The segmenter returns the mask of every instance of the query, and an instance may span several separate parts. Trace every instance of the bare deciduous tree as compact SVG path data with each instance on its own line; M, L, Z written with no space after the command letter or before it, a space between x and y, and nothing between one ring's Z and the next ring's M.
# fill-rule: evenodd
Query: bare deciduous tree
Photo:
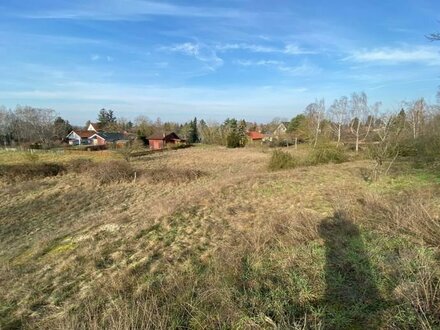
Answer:
M341 136L342 128L347 116L348 110L348 98L344 96L336 99L332 105L329 110L330 115L332 124L332 128L337 136L337 145L338 147L341 141Z
M408 120L412 131L413 138L416 139L419 135L422 129L427 109L427 105L424 99L422 98L415 101L409 102L405 102L406 111Z
M26 142L48 144L51 142L54 136L54 123L56 116L56 112L51 109L40 109L27 106L23 107L19 106L14 111L11 122L11 128L16 138L22 142Z
M321 125L323 120L325 116L325 101L326 100L322 99L321 100L317 100L313 103L309 104L306 108L306 116L307 116L312 127L312 130L314 133L313 147L316 147L318 140L319 134L321 130Z
M366 139L370 132L372 125L374 121L374 114L377 113L380 105L380 102L375 103L372 107L368 105L368 99L366 94L364 92L360 93L353 93L351 97L350 104L350 110L352 118L350 125L350 132L354 135L355 139L355 149L357 154L359 150L359 144Z
M376 180L383 172L386 176L394 162L399 155L399 138L404 127L403 123L401 123L401 118L395 114L386 114L381 117L379 121L380 125L375 131L378 139L377 143L371 145L370 149L372 158L376 161L372 172L373 178L371 179ZM383 169L386 159L391 159L385 171Z

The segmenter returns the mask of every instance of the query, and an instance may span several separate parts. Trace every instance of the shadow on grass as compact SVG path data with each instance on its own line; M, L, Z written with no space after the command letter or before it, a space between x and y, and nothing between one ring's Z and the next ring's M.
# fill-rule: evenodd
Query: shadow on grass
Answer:
M372 269L358 226L353 223L342 214L336 212L333 217L322 220L319 226L319 234L325 240L326 254L325 276L326 284L326 290L323 303L325 307L324 328L337 329L372 329L380 327L381 312L384 307L384 301L381 297L376 286Z

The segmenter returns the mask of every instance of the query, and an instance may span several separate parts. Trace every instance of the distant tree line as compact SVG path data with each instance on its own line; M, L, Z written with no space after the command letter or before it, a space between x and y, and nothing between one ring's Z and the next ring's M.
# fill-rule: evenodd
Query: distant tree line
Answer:
M258 131L272 137L272 145L290 145L296 142L309 144L314 147L331 143L338 147L344 145L357 153L368 146L386 145L387 154L393 149L390 140L394 140L392 144L396 145L398 139L401 154L407 153L411 150L420 149L423 141L429 141L428 145L433 146L439 142L440 122L439 107L435 104L428 104L423 98L402 102L398 112L381 111L381 102L371 103L365 93L361 92L338 98L327 107L324 99L316 100L305 107L304 111L290 119L290 121L277 118L268 123L259 124L229 117L223 123L209 122L195 118L185 123L164 122L158 117L154 122L145 116L139 116L132 122L116 115L115 111L103 108L98 113L97 120L104 131L125 131L134 135L145 142L152 134L174 132L191 143L200 143L221 145L233 148L244 147L248 141L247 135L248 131ZM38 145L48 147L61 142L73 128L68 121L62 118L52 109L37 108L26 106L17 106L14 110L0 107L0 144L5 145ZM282 122L287 128L285 133L274 136L274 132Z
M7 109L4 107L0 107L0 143L5 146L12 145L37 145L41 147L48 147L61 142L72 129L70 123L59 116L54 110L50 109L35 108L28 106L18 106L14 109Z

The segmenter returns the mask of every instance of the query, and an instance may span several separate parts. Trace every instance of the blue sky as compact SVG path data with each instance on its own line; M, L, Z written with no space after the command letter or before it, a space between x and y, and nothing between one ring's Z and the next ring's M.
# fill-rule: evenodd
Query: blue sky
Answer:
M107 0L91 1L51 0L29 1L0 0L0 104L12 107L18 104L53 108L76 125L95 118L101 107L114 109L117 116L132 119L141 114L156 119L184 121L195 116L211 120L220 120L231 116L262 122L276 117L289 118L303 111L305 106L316 98L325 98L328 106L335 98L357 91L365 91L372 101L383 101L383 111L398 109L399 101L422 97L433 103L440 80L440 43L429 42L423 35L440 30L440 1L414 0L327 1L247 0L179 1Z

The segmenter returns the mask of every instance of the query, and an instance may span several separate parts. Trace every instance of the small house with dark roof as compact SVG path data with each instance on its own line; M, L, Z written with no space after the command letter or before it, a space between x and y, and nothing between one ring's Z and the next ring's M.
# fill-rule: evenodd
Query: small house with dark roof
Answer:
M151 150L160 150L165 148L167 144L177 144L185 142L185 140L180 138L176 133L172 132L168 134L162 133L158 134L154 134L148 138L149 146Z
M84 130L72 130L66 137L67 142L68 140L69 145L77 145L90 144L89 140L95 133L94 131Z
M98 132L100 133L95 133L88 139L90 140L90 144L95 145L105 145L110 143L114 143L115 144L119 141L123 141L127 140L126 136L122 133L114 132Z

